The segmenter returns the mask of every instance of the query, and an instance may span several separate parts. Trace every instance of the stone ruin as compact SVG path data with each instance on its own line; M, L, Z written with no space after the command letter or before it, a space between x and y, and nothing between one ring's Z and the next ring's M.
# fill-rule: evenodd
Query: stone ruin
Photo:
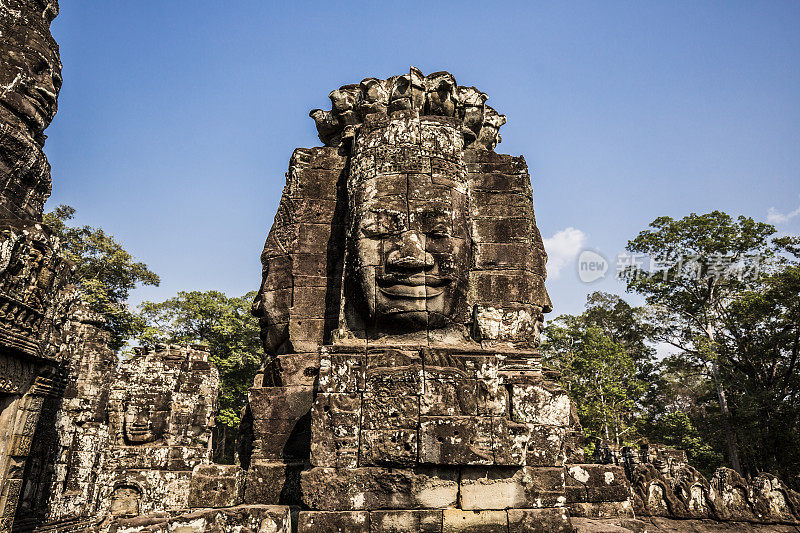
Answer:
M506 118L486 104L487 96L476 88L459 86L449 72L424 75L417 69L384 80L369 78L331 92L331 110L311 111L324 147L296 149L291 158L285 189L262 255L262 283L252 309L260 321L266 362L255 381L243 419L237 465L212 464L211 439L220 376L201 347L159 346L122 359L109 346L109 332L68 283L71 265L60 257L58 242L40 220L51 185L42 132L52 119L61 82L58 52L48 27L59 8L54 0L6 0L0 4L0 212L0 531L200 532L205 531L310 532L718 531L723 529L793 531L800 525L800 495L767 473L747 481L729 469L719 469L709 481L687 463L684 452L650 444L635 449L603 445L593 463L583 457L583 435L575 411L556 374L543 366L537 349L543 316L552 306L544 286L546 253L535 221L530 177L524 158L495 153Z
M195 467L211 463L211 439L219 382L218 372L208 359L209 353L201 347L159 345L152 349L136 349L131 357L120 362L116 353L108 349L108 335L97 323L98 318L84 308L83 320L71 328L78 333L70 345L77 347L67 371L69 385L53 407L53 426L38 428L35 437L43 464L34 460L29 469L23 497L17 515L17 526L40 527L44 524L57 531L98 531L107 529L109 522L116 518L183 510L189 508L190 486Z
M49 31L50 23L59 10L55 2L28 0L8 0L0 3L0 531L10 531L22 490L24 474L42 407L47 398L56 395L59 387L58 370L61 360L57 349L58 325L64 311L61 295L70 266L60 257L58 243L41 221L43 205L50 192L50 168L43 151L45 136L43 132L56 114L56 99L61 83L58 48Z
M504 117L485 104L487 96L473 87L459 87L450 73L423 74L413 67L408 74L383 80L369 78L331 93L332 111L311 111L325 147L294 151L282 199L262 256L263 282L253 308L260 319L268 359L263 377L250 394L253 441L244 496L277 503L302 504L297 531L349 530L362 531L490 527L543 522L567 528L564 486L564 462L581 462L580 428L565 392L542 370L537 347L543 312L552 308L544 284L545 252L535 222L530 179L524 159L493 153Z

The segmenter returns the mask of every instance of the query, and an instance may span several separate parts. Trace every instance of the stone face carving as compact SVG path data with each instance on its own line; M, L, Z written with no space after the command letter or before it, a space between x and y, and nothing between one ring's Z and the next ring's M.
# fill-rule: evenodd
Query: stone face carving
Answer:
M524 159L493 153L505 118L486 105L486 95L472 87L460 87L447 71L425 76L415 68L386 80L370 78L331 92L332 111L311 111L326 147L294 151L284 192L262 256L262 284L254 304L268 358L251 391L241 430L240 465L210 465L211 437L219 377L205 350L177 345L140 350L119 364L100 319L76 301L55 342L47 338L65 265L54 259L56 248L46 229L30 220L0 225L0 454L2 532L14 526L25 531L364 531L574 531L612 518L626 527L645 530L633 513L653 519L705 519L768 524L800 524L800 496L766 473L749 481L723 468L709 481L687 464L685 452L648 444L637 450L608 446L597 455L605 464L584 464L583 437L574 406L536 351L542 315L552 307L544 287L544 248L534 219L531 184ZM39 108L24 99L10 100L27 128L48 123L46 93ZM35 83L58 79L43 59Z
M262 255L264 277L252 311L260 317L267 360L264 372L251 390L248 416L252 445L242 455L247 471L244 503L302 503L312 510L301 513L300 528L348 528L382 508L381 522L414 520L411 509L429 509L430 528L441 529L446 521L443 508L457 506L466 511L520 509L513 523L549 524L566 529L565 500L564 463L582 460L579 425L566 394L542 372L536 347L543 313L552 308L544 286L544 248L534 220L531 184L524 159L493 153L504 118L485 104L486 95L473 88L458 86L453 75L443 71L426 76L413 67L408 73L385 80L370 78L331 92L331 111L311 111L325 148L295 150L282 199ZM509 516L503 511L499 525L507 529ZM540 518L532 507L550 508Z
M710 483L687 465L685 453L652 444L638 451L613 449L601 455L609 464L584 464L582 432L568 395L553 380L554 374L541 367L537 347L543 314L552 308L544 284L546 254L534 219L531 184L524 159L493 153L505 118L486 104L487 96L473 87L460 87L448 72L425 75L413 67L408 73L383 80L372 77L330 92L331 109L311 111L325 148L297 149L291 159L281 202L262 254L262 284L252 310L260 317L267 362L250 393L242 465L247 469L243 503L302 504L297 530L397 531L402 530L461 531L571 531L569 517L634 519L634 512L671 517L764 520L768 513L726 514L723 500L770 502L776 516L789 517L792 497L768 479L760 483L761 499L738 486L728 489L724 477Z
M0 44L0 150L0 184L2 191L0 198L0 218L27 218L40 219L44 202L50 194L50 168L42 150L45 138L43 132L53 119L57 109L57 98L61 85L61 65L57 46L49 31L49 24L59 11L56 0L10 0L0 5L0 26L2 33Z
M342 327L350 330L362 328L367 335L393 335L438 329L457 324L464 327L469 320L467 306L468 269L471 247L465 162L462 155L462 139L452 122L410 117L398 117L377 123L367 120L356 138L348 185L349 211L347 273L345 291L346 303L352 298L360 309L361 320L355 325L355 317L345 315ZM456 338L463 343L466 339L463 333Z
M544 286L546 256L533 214L532 191L524 159L496 154L474 140L491 135L505 119L485 105L486 95L473 88L457 86L451 75L440 72L427 78L414 68L408 74L383 80L369 78L331 93L332 111L311 111L329 148L297 149L292 157L283 196L262 254L263 278L253 309L261 321L265 351L271 356L294 353L312 356L320 345L329 343L388 342L536 346L543 314L552 308ZM282 379L270 371L265 375L266 383ZM448 115L424 115L426 109Z
M122 430L124 442L129 445L135 445L151 443L162 438L167 428L172 400L170 392L160 395L144 391L135 390L129 392L123 404L124 408L122 419Z
M59 430L50 450L40 446L42 454L54 457L54 475L29 479L31 497L24 502L28 517L39 515L39 523L86 523L87 530L104 530L109 520L167 511L174 512L188 508L194 469L211 463L211 430L214 424L219 378L217 370L208 360L208 352L198 347L159 346L155 349L138 349L132 357L119 363L116 354L108 349L108 334L97 326L96 317L87 311L78 314L69 329L74 337L66 345L75 352L68 372L72 383L63 394L54 423ZM38 436L44 441L47 433L40 429Z
M56 1L29 0L0 1L0 368L6 370L0 380L0 531L10 531L23 490L25 469L31 467L30 457L34 434L46 399L58 394L60 389L57 348L53 344L53 324L61 322L66 302L62 290L69 267L58 255L58 244L48 229L39 224L44 203L50 192L50 168L43 151L44 131L56 113L57 97L61 82L58 48L50 34L49 25L59 10Z
M216 393L219 382L218 374L214 366L208 363L208 352L165 347L159 350L140 350L135 356L121 364L111 390L109 404L109 421L117 445L128 446L139 446L157 444L177 446L208 447L210 440L210 431L216 406Z

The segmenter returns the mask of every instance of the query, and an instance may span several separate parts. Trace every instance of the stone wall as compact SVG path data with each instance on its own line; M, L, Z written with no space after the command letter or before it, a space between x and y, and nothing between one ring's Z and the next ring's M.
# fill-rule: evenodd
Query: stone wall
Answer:
M115 362L116 355L101 344L95 345L74 360L73 368L78 377L75 388L66 390L57 421L60 440L53 476L47 490L45 522L67 524L92 519L96 527L117 517L187 509L189 505L190 484L195 466L210 464L212 430L219 383L218 371L208 360L208 352L199 347L160 346L155 349L137 349L131 357L122 361L116 369L108 362Z
M90 508L94 494L98 466L108 440L107 409L110 387L118 361L117 353L109 348L110 334L104 327L103 319L78 300L69 313L69 319L63 328L60 346L62 365L59 369L60 394L48 397L44 403L40 420L35 433L31 456L25 471L25 480L15 522L15 530L23 530L42 523L50 518L67 519L81 516Z
M114 519L145 514L187 510L196 499L190 488L196 469L211 462L211 439L219 382L218 371L208 360L208 352L199 347L159 346L155 349L137 349L133 355L120 361L117 353L109 348L110 335L103 327L102 318L80 305L70 315L62 345L62 356L66 362L59 377L60 391L45 398L38 426L34 435L31 457L27 463L13 531L106 531Z

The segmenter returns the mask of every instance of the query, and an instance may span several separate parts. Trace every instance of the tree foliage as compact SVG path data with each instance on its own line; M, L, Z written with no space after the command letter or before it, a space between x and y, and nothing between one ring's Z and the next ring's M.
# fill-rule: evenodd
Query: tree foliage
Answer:
M587 434L620 445L630 443L640 437L641 414L647 391L647 380L653 372L653 350L646 342L646 329L638 317L640 311L630 306L619 297L604 293L597 292L589 295L584 313L578 316L562 315L547 326L542 348L546 363L560 371L562 383L576 405L581 422Z
M74 227L67 224L75 215L75 209L62 204L44 215L44 223L48 225L60 239L66 258L75 263L76 268L72 280L82 293L85 301L92 309L105 317L107 327L111 332L113 337L112 348L120 348L128 338L141 331L142 324L138 316L128 308L126 304L130 291L140 285L158 285L160 281L158 276L143 263L135 261L134 257L111 235L105 233L102 229L89 226Z
M793 477L800 474L800 375L798 371L798 358L800 347L800 268L795 254L779 257L772 271L743 292L727 307L724 319L724 334L718 338L718 349L724 378L734 401L737 440L742 450L744 469L749 472L770 471ZM789 252L796 239L779 239L776 245Z
M634 263L624 272L628 290L643 295L650 307L654 338L678 349L671 362L672 377L666 370L660 375L661 402L671 395L676 400L675 390L684 389L690 396L685 409L663 410L661 417L653 412L651 430L665 432L670 425L675 432L685 414L710 444L723 435L729 465L742 472L753 473L766 469L792 476L797 473L798 395L797 371L798 307L797 238L776 238L773 226L742 216L735 219L722 212L716 211L703 215L691 214L678 220L662 216L627 244L628 251L645 256L660 267L649 271ZM712 461L712 457L697 446L695 453ZM705 408L715 403L719 416L714 416ZM688 389L678 382L682 379L696 382Z
M669 355L659 362L657 371L650 383L651 391L645 406L644 413L643 434L649 441L663 444L685 450L691 464L709 476L718 467L722 465L725 443L715 389L706 376L706 372L695 363L680 355Z

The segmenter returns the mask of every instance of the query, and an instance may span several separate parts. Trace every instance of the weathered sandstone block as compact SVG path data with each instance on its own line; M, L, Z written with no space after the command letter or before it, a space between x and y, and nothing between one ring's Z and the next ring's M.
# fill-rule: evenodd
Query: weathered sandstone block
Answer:
M564 506L566 502L564 496L564 468L548 467L522 467L520 468L472 468L463 470L460 483L460 505L462 509L476 510L485 509L531 508Z
M433 509L449 507L455 505L458 492L458 472L454 470L417 468L412 470L371 467L350 469L314 468L302 473L301 478L304 501L311 508L325 510L417 509Z

